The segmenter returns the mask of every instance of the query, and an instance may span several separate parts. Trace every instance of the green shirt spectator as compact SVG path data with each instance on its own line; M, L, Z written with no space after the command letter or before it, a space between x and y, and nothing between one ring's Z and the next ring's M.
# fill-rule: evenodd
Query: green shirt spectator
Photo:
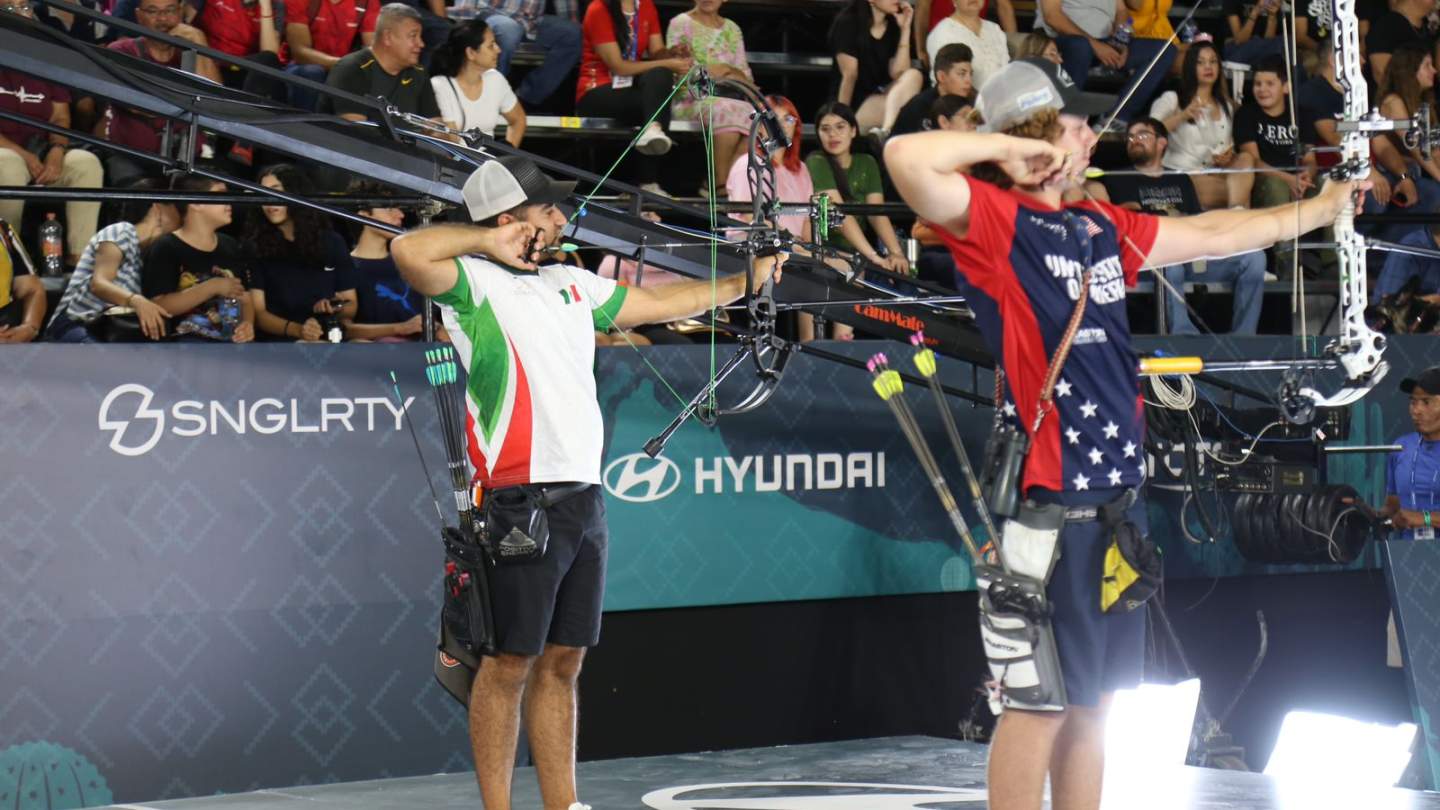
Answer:
M851 165L845 171L848 188L841 192L846 202L864 202L870 194L883 194L883 186L878 162L868 154L851 155ZM816 193L840 188L826 154L817 151L811 154L805 159ZM854 246L837 231L832 234L831 241L835 246L845 250L856 250ZM868 223L862 218L857 218L869 238L871 233Z

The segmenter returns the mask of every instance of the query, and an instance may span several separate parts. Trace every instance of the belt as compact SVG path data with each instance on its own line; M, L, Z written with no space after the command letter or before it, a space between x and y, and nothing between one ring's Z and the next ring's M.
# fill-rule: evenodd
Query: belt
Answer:
M585 483L568 483L564 484L545 484L537 487L540 493L540 504L545 508L555 505L590 488L593 484Z
M1083 506L1074 506L1066 508L1065 517L1066 523L1085 522L1095 521L1104 517L1103 512L1108 509L1122 513L1134 504L1138 496L1137 489L1127 489L1119 496L1107 504Z

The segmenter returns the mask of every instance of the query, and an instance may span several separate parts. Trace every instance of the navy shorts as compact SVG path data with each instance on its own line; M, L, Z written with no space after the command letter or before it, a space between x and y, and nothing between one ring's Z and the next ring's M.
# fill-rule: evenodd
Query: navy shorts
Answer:
M1052 620L1069 705L1097 707L1102 694L1138 685L1142 677L1147 612L1143 609L1105 614L1100 607L1100 585L1109 537L1098 520L1066 523L1060 538L1061 554L1046 590L1053 609ZM1105 504L1124 494L1121 489L1076 492L1032 491L1029 496L1038 502L1080 506ZM1149 534L1143 496L1127 512L1128 519Z
M546 509L550 535L545 555L531 561L499 565L491 569L492 600L498 652L526 656L540 655L546 643L572 647L592 647L599 642L608 540L602 487L594 485Z

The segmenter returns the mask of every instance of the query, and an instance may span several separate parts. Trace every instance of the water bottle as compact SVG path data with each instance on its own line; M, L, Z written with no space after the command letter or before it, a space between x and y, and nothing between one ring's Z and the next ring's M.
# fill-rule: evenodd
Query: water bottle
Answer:
M43 261L43 270L45 276L61 276L64 272L64 243L63 226L58 220L54 211L46 214L46 219L40 229L40 237Z
M221 324L221 335L226 340L231 340L241 316L241 304L238 298L227 297L220 299L217 309Z
M1194 41L1198 33L1198 27L1193 20L1187 20L1180 28L1178 32L1178 37L1181 42L1186 43L1190 43Z
M1124 23L1113 31L1108 41L1109 44L1118 49L1128 48L1133 36L1133 17L1127 17Z

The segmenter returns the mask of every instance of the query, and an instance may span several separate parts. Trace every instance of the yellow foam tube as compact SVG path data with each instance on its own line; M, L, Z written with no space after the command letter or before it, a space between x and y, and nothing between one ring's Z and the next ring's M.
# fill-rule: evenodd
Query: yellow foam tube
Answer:
M1203 358L1191 356L1192 357L1171 357L1141 358L1140 369L1142 375L1196 374L1202 372L1204 368Z

